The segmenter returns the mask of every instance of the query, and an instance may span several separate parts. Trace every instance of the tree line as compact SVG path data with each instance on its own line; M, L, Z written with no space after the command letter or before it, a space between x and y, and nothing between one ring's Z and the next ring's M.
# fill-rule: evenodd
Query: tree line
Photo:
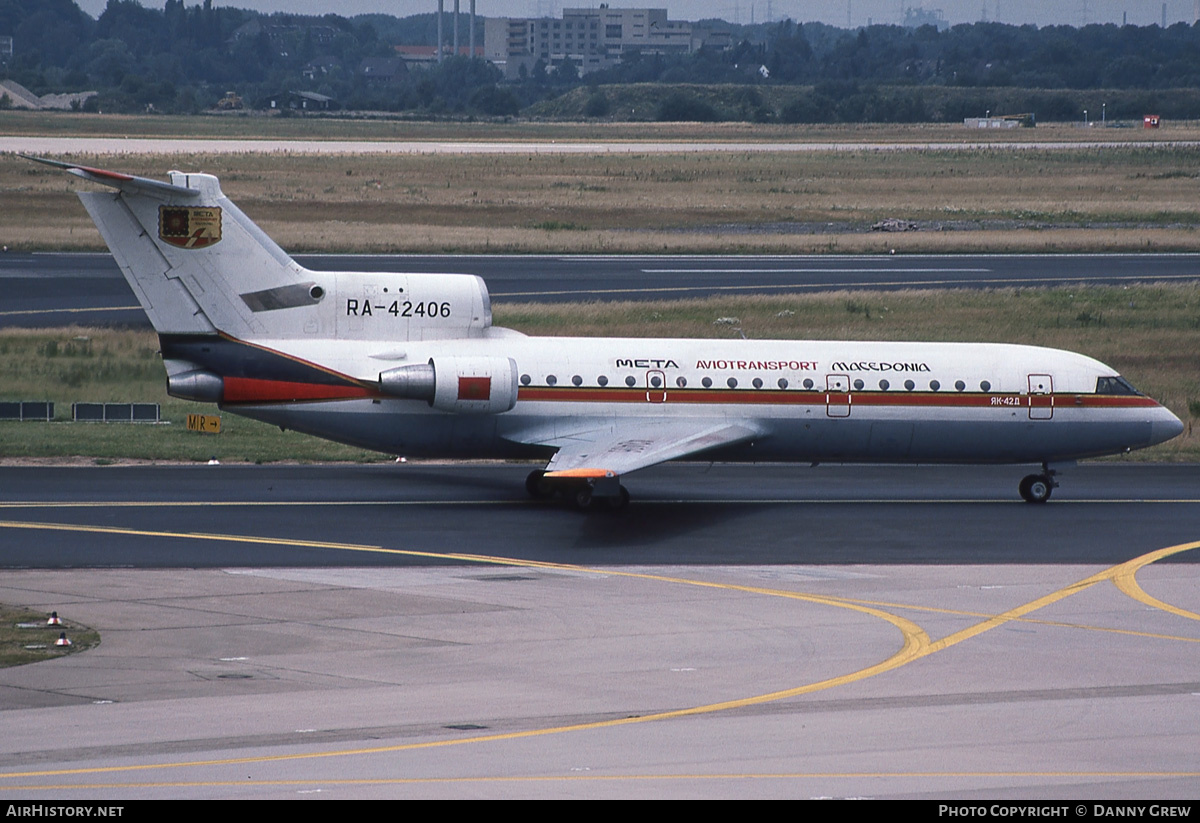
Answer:
M793 122L931 121L983 114L991 100L1002 99L1010 111L1033 111L1041 121L1079 118L1086 91L1104 90L1128 112L1147 109L1175 118L1200 116L1195 93L1176 91L1200 88L1200 28L1187 25L1048 27L979 23L948 28L877 26L848 30L817 23L725 24L733 34L733 47L675 56L629 54L619 65L581 77L575 65L540 63L509 82L488 62L459 56L425 68L406 68L384 80L363 71L364 60L394 60L396 44L433 45L437 23L433 13L408 17L266 14L203 2L190 6L183 0L165 0L162 9L144 7L134 0L111 0L96 20L70 0L0 0L0 34L13 36L13 54L0 72L38 93L95 90L101 93L88 104L107 111L195 112L212 107L231 88L255 108L287 91L304 90L329 97L335 107L439 115L513 115L559 98L583 100L578 106L559 109L568 116L605 117L621 112L618 89L633 84L660 84L664 91L654 107L641 107L639 117L670 119L739 119ZM722 105L681 89L681 83L742 88L740 105ZM482 44L481 21L475 39Z

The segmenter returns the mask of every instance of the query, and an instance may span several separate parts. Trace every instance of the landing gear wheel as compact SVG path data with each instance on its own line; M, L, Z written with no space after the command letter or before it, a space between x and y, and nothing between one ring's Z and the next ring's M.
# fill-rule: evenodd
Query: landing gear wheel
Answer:
M555 492L554 484L545 478L545 472L540 470L535 470L528 475L525 482L526 489L530 496L536 499L547 499L553 496Z
M596 500L593 494L593 489L589 486L585 485L572 490L569 494L569 498L576 509L581 512L590 510L593 506Z
M630 500L630 496L627 490L624 486L619 486L619 496L605 498L609 511L617 511L624 510L628 505Z
M1046 503L1050 497L1055 484L1048 475L1029 475L1022 479L1019 485L1019 493L1024 500L1029 503Z

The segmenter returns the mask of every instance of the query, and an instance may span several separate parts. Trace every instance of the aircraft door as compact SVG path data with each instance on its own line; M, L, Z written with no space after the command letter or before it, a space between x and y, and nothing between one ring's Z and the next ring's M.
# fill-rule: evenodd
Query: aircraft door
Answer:
M657 370L652 370L647 372L646 377L646 396L647 402L656 403L662 403L666 401L666 378L664 372Z
M849 417L851 413L850 381L848 375L827 374L826 400L827 416L832 417Z
M1053 381L1051 375L1041 374L1029 374L1028 379L1029 419L1052 419L1053 411Z

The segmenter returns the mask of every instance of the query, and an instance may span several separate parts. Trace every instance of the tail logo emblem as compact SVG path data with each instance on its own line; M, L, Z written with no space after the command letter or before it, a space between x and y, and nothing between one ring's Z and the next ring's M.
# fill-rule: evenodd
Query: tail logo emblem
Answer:
M164 242L182 248L194 249L207 247L221 241L221 209L217 207L177 207L159 206L159 236Z

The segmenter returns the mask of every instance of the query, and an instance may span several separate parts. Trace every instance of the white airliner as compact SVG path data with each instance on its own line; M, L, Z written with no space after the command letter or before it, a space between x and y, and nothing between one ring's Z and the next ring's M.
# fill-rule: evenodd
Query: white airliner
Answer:
M171 396L219 404L223 409L290 429L390 454L474 458L549 458L545 470L531 472L525 486L534 497L561 493L580 508L624 505L628 498L621 476L669 460L848 462L1041 463L1041 471L1025 476L1018 488L1023 499L1037 504L1050 498L1057 469L1080 458L1124 452L1169 440L1184 429L1179 419L1101 362L1075 353L1031 346L969 343L540 338L493 326L485 282L473 275L321 272L302 268L225 197L215 176L171 171L169 183L51 160L38 160L118 191L78 193L158 333Z

